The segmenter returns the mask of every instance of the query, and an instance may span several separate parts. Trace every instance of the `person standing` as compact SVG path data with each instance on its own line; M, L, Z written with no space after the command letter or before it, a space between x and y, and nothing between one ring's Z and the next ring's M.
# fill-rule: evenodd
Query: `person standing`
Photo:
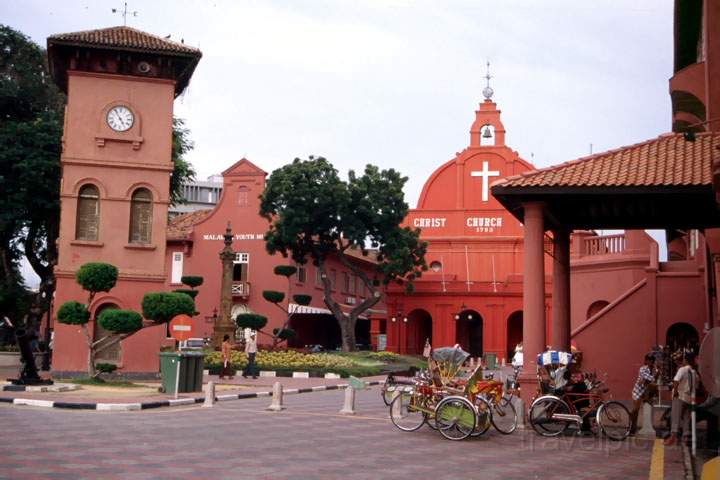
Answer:
M235 378L231 369L231 349L230 336L226 334L223 338L223 342L221 346L222 362L222 366L220 374L219 379L223 379L226 375L230 379Z
M657 386L652 383L656 382L655 363L655 356L650 353L645 355L644 360L644 364L639 368L638 377L632 391L633 406L631 410L631 427L630 434L635 434L637 429L637 420L640 409L644 402L648 401L654 396L657 391Z
M678 441L678 436L680 429L680 424L682 424L683 439L688 439L690 435L690 409L695 399L695 393L698 382L698 375L694 368L695 354L691 352L685 352L683 356L683 364L678 370L673 380L673 397L671 409L671 434L664 443L666 446L675 445Z
M255 364L255 359L257 351L256 335L256 331L251 331L249 336L246 341L245 348L245 352L248 358L248 364L246 368L243 373L243 377L246 378L248 374L251 374L253 379L257 379L257 374Z

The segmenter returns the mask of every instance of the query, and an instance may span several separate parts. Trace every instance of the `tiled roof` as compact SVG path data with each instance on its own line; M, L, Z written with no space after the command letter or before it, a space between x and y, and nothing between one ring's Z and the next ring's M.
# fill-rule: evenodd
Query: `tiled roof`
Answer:
M675 186L703 186L712 184L711 164L713 156L720 157L720 152L715 147L720 146L720 133L698 133L694 141L688 141L680 134L666 134L655 139L578 159L547 168L529 171L494 182L492 186L504 189L510 187L626 187Z
M188 239L193 229L194 225L205 219L212 211L212 209L208 209L204 210L200 210L176 216L168 222L167 231L167 240L183 240Z
M201 53L199 49L192 47L125 26L118 26L109 28L58 34L48 37L48 44L65 44L103 48L118 48L157 53L195 56L200 57Z

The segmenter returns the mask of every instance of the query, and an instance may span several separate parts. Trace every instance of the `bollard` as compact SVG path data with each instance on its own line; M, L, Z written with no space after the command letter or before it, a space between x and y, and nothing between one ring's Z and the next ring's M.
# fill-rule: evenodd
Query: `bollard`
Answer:
M355 415L355 389L351 386L347 386L345 390L344 404L342 408L339 413L347 415Z
M213 407L215 400L215 386L214 382L210 381L206 386L205 395L205 399L202 407Z
M503 357L501 361L501 366L504 367L506 366L506 359Z
M394 400L401 395L401 392L397 390L393 391L391 403L392 408L390 413L390 417L397 419L401 417L401 402L395 402Z
M638 436L649 438L656 438L656 432L653 426L653 410L652 406L648 403L644 402L642 406L642 426L638 432Z
M271 411L280 411L284 409L283 402L283 388L281 382L275 382L273 386L273 392L272 401L270 405L265 409Z

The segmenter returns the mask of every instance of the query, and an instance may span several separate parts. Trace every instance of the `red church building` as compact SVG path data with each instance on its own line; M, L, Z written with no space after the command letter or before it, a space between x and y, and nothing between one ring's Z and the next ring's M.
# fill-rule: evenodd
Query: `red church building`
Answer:
M535 168L505 143L506 131L496 104L491 100L493 92L489 86L484 90L485 100L480 104L470 131L470 145L451 160L440 166L425 183L416 208L411 210L405 221L407 226L421 228L421 238L429 243L426 259L430 269L415 284L415 292L408 296L399 288L391 286L387 293L388 317L386 328L388 349L411 354L421 353L426 339L436 347L458 343L475 357L490 353L495 355L498 361L509 358L517 343L522 341L523 226L489 193L491 182ZM546 302L549 309L549 287Z

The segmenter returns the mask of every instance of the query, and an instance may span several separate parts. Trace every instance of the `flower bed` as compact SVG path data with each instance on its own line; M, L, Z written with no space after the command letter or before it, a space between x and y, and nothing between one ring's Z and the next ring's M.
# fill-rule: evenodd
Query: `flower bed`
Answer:
M336 373L342 376L354 375L363 376L378 374L380 368L370 368L358 365L350 359L335 355L324 353L309 354L293 351L261 351L256 355L256 364L259 369L280 372L304 371L313 374ZM205 355L205 365L211 374L219 372L222 360L221 352L210 352ZM244 352L232 351L230 363L232 368L238 370L243 369L247 364L247 356Z

